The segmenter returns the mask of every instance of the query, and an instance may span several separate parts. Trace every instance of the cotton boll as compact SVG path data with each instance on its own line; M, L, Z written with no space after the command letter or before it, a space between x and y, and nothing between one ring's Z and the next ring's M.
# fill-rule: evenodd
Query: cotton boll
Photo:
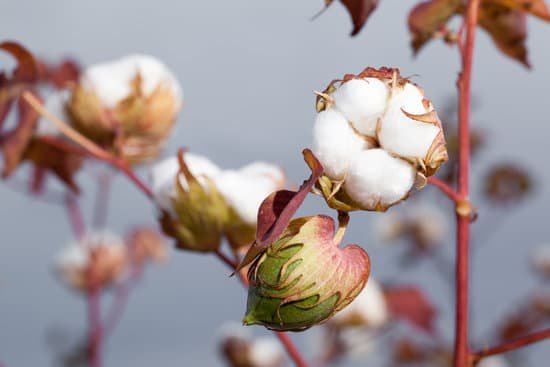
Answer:
M151 169L151 177L153 193L158 206L164 210L173 213L172 200L175 194L176 186L176 177L180 169L178 158L174 156L166 159L154 165ZM208 178L212 178L221 172L219 168L207 158L190 153L185 153L184 158L188 168L202 186L207 187ZM179 179L181 186L185 189L189 188L187 182L183 175L179 175Z
M255 225L257 221L257 213L260 206L263 201L267 196L281 187L284 175L278 167L264 163L259 162L247 166L240 170L230 170L224 171L215 177L214 181L218 189L227 202L236 212L243 221L248 224Z
M378 282L370 278L365 287L353 302L334 316L332 321L338 324L354 326L367 326L373 328L378 328L384 325L389 320L389 311L382 288Z
M343 83L331 96L336 107L355 128L361 133L374 138L376 137L376 129L378 120L383 114L386 108L389 92L388 85L376 78L368 78L364 79L353 79Z
M251 345L249 352L249 360L252 367L275 367L282 366L285 359L285 355L280 343L275 339L268 337L261 337L256 339Z
M434 124L414 120L406 115L403 111L413 115L420 115L430 112L423 104L424 95L419 88L408 82L401 90L397 88L390 100L387 112L381 120L379 136L380 144L385 150L406 158L413 159L417 158L421 159L425 159L436 137L440 133L441 128Z
M319 113L316 120L313 131L313 151L323 166L326 175L334 180L341 180L346 176L351 160L361 151L368 148L366 141L353 131L345 117L335 109L330 108Z
M180 85L175 77L162 62L152 56L136 54L127 56L117 60L108 62L100 63L92 66L85 71L81 79L84 85L95 92L104 106L110 108L114 107L121 101L132 93L132 82L138 74L141 78L141 91L145 96L149 96L158 86L162 85L168 88L172 91L174 97L181 102L183 96Z
M477 365L477 367L509 367L510 365L506 359L501 356L492 356L481 359L480 361Z
M415 180L415 169L408 163L400 159L393 157L388 153L382 149L372 149L361 152L352 161L349 170L349 174L344 185L345 190L349 197L367 210L383 210L403 199L410 192Z

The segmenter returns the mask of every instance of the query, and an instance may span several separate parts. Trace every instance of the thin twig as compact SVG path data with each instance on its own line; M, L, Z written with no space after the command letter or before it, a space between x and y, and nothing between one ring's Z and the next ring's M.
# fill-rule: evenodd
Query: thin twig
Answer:
M492 347L483 349L475 353L474 354L474 359L477 363L481 358L504 353L518 349L534 343L542 341L546 339L550 339L550 328L537 332L533 333L499 345Z
M93 223L94 228L98 228L99 229L105 226L107 218L108 213L109 197L111 186L112 176L110 171L104 171L100 172L97 178L97 192L94 210Z
M450 199L455 203L459 203L464 200L463 199L458 193L458 192L449 185L440 179L434 176L432 176L428 178L428 183L439 189L442 192Z
M69 221L73 230L75 237L80 240L84 237L86 231L85 227L85 223L79 206L78 201L73 193L68 192L65 197L66 207Z

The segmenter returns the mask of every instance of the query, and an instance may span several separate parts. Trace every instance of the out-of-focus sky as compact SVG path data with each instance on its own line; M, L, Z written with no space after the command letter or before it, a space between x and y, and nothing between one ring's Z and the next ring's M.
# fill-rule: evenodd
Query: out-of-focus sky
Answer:
M168 155L181 146L206 154L222 167L237 167L253 160L267 160L283 165L292 181L299 183L307 174L300 150L309 145L314 113L314 89L324 88L329 81L349 72L355 73L367 66L396 66L419 82L437 107L455 96L455 83L459 66L457 51L434 41L415 60L411 56L405 16L416 0L383 1L358 38L349 38L350 22L344 8L337 3L317 20L309 20L323 6L323 0L293 1L134 1L19 0L0 2L0 39L17 39L37 54L54 60L67 55L75 57L85 65L136 52L154 54L172 68L184 87L185 105L167 149ZM499 54L486 34L480 32L475 61L473 90L480 102L472 121L488 133L488 146L474 169L474 174L496 161L507 160L523 163L536 178L537 194L520 206L507 208L505 214L481 204L480 221L474 225L474 234L486 241L472 260L472 325L477 345L490 343L489 332L505 313L513 311L515 302L539 284L528 268L529 251L541 243L549 242L548 215L550 169L546 157L550 135L548 111L550 86L550 26L530 18L528 42L533 69L529 71ZM245 292L214 257L174 251L168 264L152 267L132 297L125 316L106 347L106 366L219 366L215 339L220 322L240 320L245 308ZM7 367L51 365L52 356L46 340L49 329L63 327L75 339L85 327L85 301L59 284L52 273L52 261L56 253L72 239L63 208L38 202L0 184L0 252L0 359ZM395 261L394 250L378 246L373 227L377 214L355 214L346 240L363 244L372 256L374 278L422 284L442 308L439 324L449 342L453 319L450 294L446 283L427 265L418 269L405 269ZM138 223L155 223L155 209L122 177L116 177L108 221L110 229L123 232ZM91 219L95 190L92 175L84 173L80 175L84 213ZM548 343L530 348L533 367L543 367L550 357ZM309 332L293 336L310 355L315 345ZM318 198L308 200L301 213L327 212ZM445 207L430 188L415 196L425 195ZM480 189L481 177L474 175L473 191ZM256 327L253 332L260 336L268 332ZM447 254L452 254L450 230ZM493 229L489 237L483 226Z

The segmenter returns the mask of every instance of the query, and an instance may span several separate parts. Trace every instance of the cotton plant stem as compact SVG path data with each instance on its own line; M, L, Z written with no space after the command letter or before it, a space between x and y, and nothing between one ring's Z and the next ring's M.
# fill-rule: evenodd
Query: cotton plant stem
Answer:
M109 204L109 199L111 187L112 177L111 172L107 171L103 171L98 174L97 180L97 192L95 205L94 209L93 226L98 229L105 227L106 222L108 214Z
M292 341L290 337L284 332L278 332L274 332L274 333L281 343L285 349L287 353L294 363L296 367L308 367L308 364L305 360L296 346ZM238 264L223 253L219 249L215 253L218 258L231 269L234 270L236 269ZM245 287L249 286L248 280L242 272L238 272L238 276L240 277L241 281Z
M465 40L461 48L462 70L458 79L459 101L458 118L459 148L458 171L458 195L462 198L469 199L470 153L470 127L472 70L476 29L478 18L480 0L469 0L467 6L465 17ZM454 359L454 367L468 367L472 365L472 357L469 346L469 299L468 295L469 281L469 249L470 227L470 214L457 211L456 264L456 293Z
M458 192L445 182L438 178L433 176L432 176L428 178L428 183L437 188L456 204L456 203L460 203L463 199L458 193Z
M93 367L102 367L102 348L103 330L101 318L100 289L93 289L88 292L87 298L88 302L89 339L88 349L90 366Z
M65 203L68 217L71 227L76 238L80 240L84 237L86 231L85 224L77 199L73 193L67 193L65 197Z
M474 354L474 360L476 362L482 358L490 356L504 353L518 349L534 343L542 341L550 338L550 328L537 332L533 333L499 345L492 347L483 349L475 353Z
M53 114L44 107L41 101L36 98L31 92L25 92L21 95L29 105L36 110L39 114L53 123L57 129L74 142L83 148L91 156L97 159L105 162L114 167L126 175L148 198L152 198L153 194L149 187L138 177L126 161L115 156L105 150L98 145L75 130L69 125Z

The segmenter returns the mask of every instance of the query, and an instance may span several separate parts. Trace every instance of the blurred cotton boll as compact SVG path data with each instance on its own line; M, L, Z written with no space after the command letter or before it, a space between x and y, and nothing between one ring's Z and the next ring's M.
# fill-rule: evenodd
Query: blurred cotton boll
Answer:
M285 359L285 353L281 346L280 342L271 337L266 337L254 338L246 331L242 325L235 323L228 323L223 325L221 329L220 346L221 355L229 367L280 367L284 365Z
M532 263L534 268L536 272L546 278L550 278L550 244L546 244L538 247L532 254Z
M376 223L377 232L379 237L382 242L389 242L404 239L409 241L417 248L421 250L426 250L443 243L448 232L448 223L445 214L439 207L425 204L416 204L380 217Z
M385 298L383 290L379 283L371 277L363 290L352 303L334 316L330 322L340 327L367 327L375 329L384 326L389 319L389 310Z
M79 79L67 103L67 109L74 127L87 137L104 146L132 163L140 163L157 157L171 131L178 113L183 103L183 94L179 83L176 78L162 62L150 55L130 55L114 61L97 64L86 69Z
M87 235L81 240L72 244L63 250L58 256L55 264L57 272L62 280L70 286L80 291L85 291L104 288L116 282L123 274L127 264L127 258L126 246L121 238L109 232L95 232Z
M492 356L481 359L477 365L477 367L510 367L510 363L503 357L499 356Z
M400 75L398 69L383 68L379 69L368 68L357 75L347 75L341 80L333 81L323 92L318 94L316 107L318 112L313 131L313 151L324 167L324 174L319 181L318 187L330 207L342 211L365 210L372 211L383 211L407 198L413 187L421 188L426 182L426 177L433 175L448 158L442 125L431 102L425 98L423 90Z

